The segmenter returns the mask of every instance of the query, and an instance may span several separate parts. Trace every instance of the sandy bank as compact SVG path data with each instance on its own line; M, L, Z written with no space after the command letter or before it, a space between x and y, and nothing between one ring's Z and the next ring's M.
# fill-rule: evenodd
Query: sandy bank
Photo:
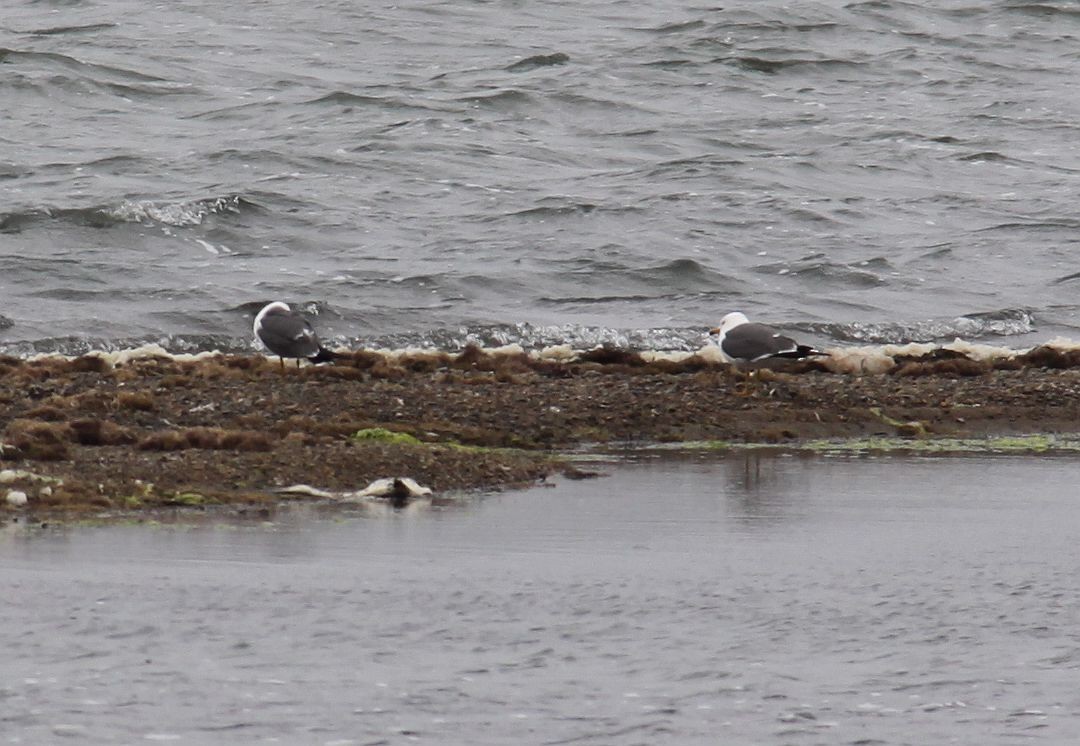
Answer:
M1 509L11 512L130 510L163 505L244 502L266 505L282 498L273 491L299 482L330 491L355 490L380 477L409 476L439 492L493 488L531 482L560 468L550 454L585 443L639 443L717 440L781 443L833 437L901 436L921 438L1080 432L1080 352L1063 348L1040 348L1023 354L979 357L935 347L920 355L896 355L880 375L834 373L820 360L747 376L702 355L663 356L612 350L538 357L510 349L494 353L470 349L459 355L418 351L398 353L350 352L336 365L296 368L257 356L170 357L153 350L76 358L0 359L0 417L3 424L0 496L17 493ZM414 443L355 437L356 432L376 428L412 436Z

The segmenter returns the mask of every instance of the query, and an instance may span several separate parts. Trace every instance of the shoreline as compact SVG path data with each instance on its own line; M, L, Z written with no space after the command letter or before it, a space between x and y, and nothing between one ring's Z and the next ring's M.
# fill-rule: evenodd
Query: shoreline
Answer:
M282 494L280 489L298 484L338 495L354 493L380 477L409 477L441 494L496 490L532 484L558 472L579 476L567 451L590 445L628 447L667 444L720 447L762 444L809 450L826 441L847 440L875 451L917 442L936 452L977 448L980 439L1007 438L1009 452L1074 451L1071 435L1080 434L1080 354L1043 346L1017 356L980 359L937 348L920 357L898 357L887 372L869 375L830 372L824 361L812 360L748 373L693 353L676 359L607 348L560 358L469 348L459 354L425 351L344 353L335 365L292 367L258 355L167 356L153 351L116 356L0 358L0 514L9 517L86 517L101 514L129 515L171 507L248 506L263 508L307 497Z

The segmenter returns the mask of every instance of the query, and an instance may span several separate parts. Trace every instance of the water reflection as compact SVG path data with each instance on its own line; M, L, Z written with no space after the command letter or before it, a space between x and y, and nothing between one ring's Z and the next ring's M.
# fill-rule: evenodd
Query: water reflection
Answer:
M734 454L726 460L726 470L728 477L728 488L724 493L733 519L743 525L758 526L787 520L790 506L792 474L789 467L791 459L769 452L751 450Z

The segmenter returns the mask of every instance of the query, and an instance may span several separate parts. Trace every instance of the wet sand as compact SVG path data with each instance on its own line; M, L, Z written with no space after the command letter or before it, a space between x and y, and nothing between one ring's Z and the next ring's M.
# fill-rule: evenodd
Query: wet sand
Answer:
M330 491L357 490L378 477L409 476L439 492L492 489L531 483L568 468L556 455L586 444L626 445L712 440L797 445L810 439L885 436L923 438L1080 432L1080 370L1076 354L1045 351L994 363L937 355L920 360L902 360L881 376L832 374L818 361L750 374L701 358L648 361L636 353L600 349L573 361L542 360L522 354L494 354L470 348L460 355L421 352L394 356L368 352L350 353L333 365L292 367L258 356L205 356L195 361L145 355L116 362L103 357L35 360L0 359L0 415L4 420L1 486L27 495L25 507L1 503L3 510L38 514L150 510L171 505L200 506L226 504L265 508L282 500L276 489L299 483Z

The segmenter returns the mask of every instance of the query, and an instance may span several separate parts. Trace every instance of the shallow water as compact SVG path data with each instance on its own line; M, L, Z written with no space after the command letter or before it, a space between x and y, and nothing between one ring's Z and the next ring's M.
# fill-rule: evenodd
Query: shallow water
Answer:
M338 515L296 509L274 525L130 526L8 531L0 539L0 641L6 653L0 686L0 742L41 743L66 735L82 743L156 742L407 743L702 743L887 744L1039 742L1072 743L1080 736L1080 696L1075 685L1080 649L1074 528L1080 520L1080 461L1046 457L912 458L806 458L745 455L651 459L613 467L610 477L470 500L458 508Z
M989 338L1027 345L1060 334L1080 336L1075 205L1080 194L1080 57L1073 49L1080 19L1073 3L1002 0L700 3L646 0L353 3L336 0L146 4L124 0L13 0L0 12L0 351L64 350L159 339L175 350L248 347L251 311L270 298L297 303L314 315L325 337L344 344L612 343L682 349L700 346L702 332L733 308L824 340L889 342Z

